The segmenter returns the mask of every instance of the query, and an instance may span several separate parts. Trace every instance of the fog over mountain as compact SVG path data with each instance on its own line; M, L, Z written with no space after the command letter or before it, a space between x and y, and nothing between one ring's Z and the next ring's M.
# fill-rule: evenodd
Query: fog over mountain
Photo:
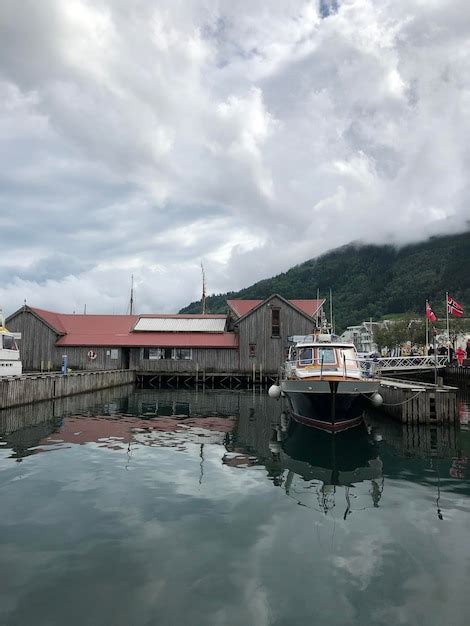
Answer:
M1 0L0 9L0 212L1 216L0 305L8 314L24 303L62 311L125 312L133 273L139 311L175 311L200 296L200 261L205 264L209 293L236 290L351 241L404 244L434 235L458 233L468 228L470 164L470 5L463 0L317 0L313 1L197 0L178 3L173 0Z

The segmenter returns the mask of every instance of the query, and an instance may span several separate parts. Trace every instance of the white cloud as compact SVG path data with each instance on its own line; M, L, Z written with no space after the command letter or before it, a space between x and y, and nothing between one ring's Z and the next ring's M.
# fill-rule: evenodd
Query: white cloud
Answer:
M372 0L270 2L269 12L263 2L208 0L187 3L110 0L32 1L3 0L0 15L0 208L3 227L0 302L10 312L24 302L67 310L85 300L95 311L124 310L132 270L141 288L141 310L174 310L200 295L199 263L202 257L211 261L206 269L210 291L234 290L351 240L404 242L438 233L462 231L468 219L470 53L467 47L469 7L464 1Z

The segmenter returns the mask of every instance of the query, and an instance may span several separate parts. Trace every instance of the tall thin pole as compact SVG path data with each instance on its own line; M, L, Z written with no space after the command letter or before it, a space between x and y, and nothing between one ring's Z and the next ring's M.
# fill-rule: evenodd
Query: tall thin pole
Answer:
M448 362L450 362L450 336L449 319L449 315L448 296L448 292L446 292L446 304L445 302L446 310L447 331L448 346L447 347Z
M133 273L131 276L131 285L130 300L129 307L130 315L133 315L134 307L134 286Z
M318 304L319 302L319 288L317 288L317 302L316 321L316 326L318 329L320 325L319 322L319 318L320 312L319 310L320 308Z
M204 268L202 262L201 262L202 282L202 314L206 314L206 292L205 273Z
M330 324L332 332L333 330L333 307L332 294L332 290L330 286Z
M428 353L429 343L429 329L428 308L428 300L426 300L425 309L426 313L425 314L425 327L426 329L425 333L426 341L426 348L425 357Z

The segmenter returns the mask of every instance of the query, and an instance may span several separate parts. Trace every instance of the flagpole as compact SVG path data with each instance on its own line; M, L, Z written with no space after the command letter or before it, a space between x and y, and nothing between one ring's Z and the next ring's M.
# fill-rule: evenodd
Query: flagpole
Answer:
M448 363L450 363L450 340L449 319L449 315L448 296L448 292L446 292L446 313L447 331L448 345L447 349L448 357Z
M426 304L425 309L426 312L425 316L426 328L426 345L425 356L427 356L429 347L429 322L427 313L428 309L428 300L426 300Z

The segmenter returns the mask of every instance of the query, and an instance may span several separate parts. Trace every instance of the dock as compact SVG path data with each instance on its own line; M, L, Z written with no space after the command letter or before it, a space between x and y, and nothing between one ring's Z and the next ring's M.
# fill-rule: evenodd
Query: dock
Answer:
M256 388L267 388L278 381L278 374L265 373L262 369L253 369L251 373L241 372L218 372L199 370L195 372L159 372L152 373L144 371L136 371L136 378L137 386L141 388L150 388L159 389L163 388L174 389L188 389L194 387L198 387L212 389L221 389L232 390Z
M73 372L66 375L59 373L37 374L26 374L18 377L0 378L0 410L7 408L84 393L135 382L135 370L105 370L103 371L87 371Z
M383 378L380 382L379 392L382 396L384 401L381 410L403 423L412 424L436 424L453 423L458 420L457 394L458 388L450 386L419 382Z

